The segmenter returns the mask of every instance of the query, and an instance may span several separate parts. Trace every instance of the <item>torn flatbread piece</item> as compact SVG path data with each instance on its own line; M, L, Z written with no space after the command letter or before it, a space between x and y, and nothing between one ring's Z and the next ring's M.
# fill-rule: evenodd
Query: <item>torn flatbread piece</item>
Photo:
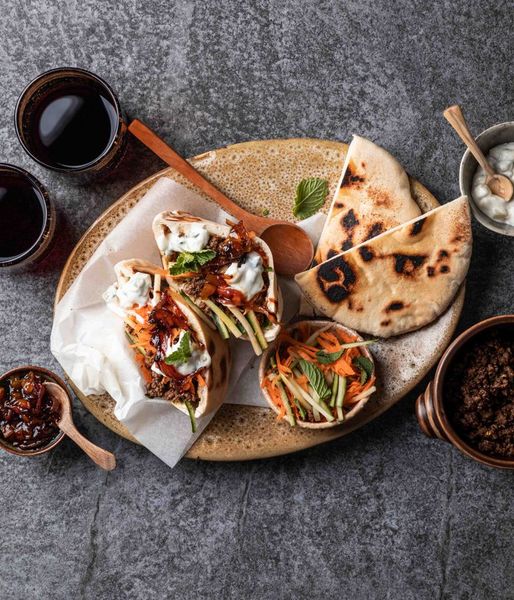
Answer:
M397 227L328 260L307 271L297 275L296 280L306 298L320 312L349 327L375 336L388 337L415 330L429 323L444 312L454 298L468 271L472 247L472 236L468 201L466 197L461 197Z
M378 235L391 228L419 216L422 212L411 194L409 177L398 161L385 150L369 140L358 136L354 136L347 153L340 180L323 230L318 245L315 257L316 263L320 263Z

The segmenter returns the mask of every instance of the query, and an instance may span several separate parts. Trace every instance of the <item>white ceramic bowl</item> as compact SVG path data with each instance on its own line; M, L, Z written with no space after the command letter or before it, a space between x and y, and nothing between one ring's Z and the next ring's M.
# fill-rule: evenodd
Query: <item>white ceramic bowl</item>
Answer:
M466 150L461 161L459 175L459 182L461 194L468 196L473 213L478 221L483 225L492 231L505 235L514 236L514 226L495 221L485 214L475 202L471 194L472 181L478 166L478 163L469 150ZM482 132L476 139L479 146L486 155L491 148L503 143L514 142L514 121L497 124L491 127Z

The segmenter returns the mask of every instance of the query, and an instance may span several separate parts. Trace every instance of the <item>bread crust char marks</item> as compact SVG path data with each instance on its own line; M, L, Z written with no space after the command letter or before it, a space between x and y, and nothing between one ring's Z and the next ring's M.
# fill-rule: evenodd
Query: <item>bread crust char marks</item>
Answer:
M357 281L356 275L350 265L341 255L336 258L331 260L320 266L317 275L317 279L320 289L324 295L331 303L338 304L347 298L351 293L353 287Z

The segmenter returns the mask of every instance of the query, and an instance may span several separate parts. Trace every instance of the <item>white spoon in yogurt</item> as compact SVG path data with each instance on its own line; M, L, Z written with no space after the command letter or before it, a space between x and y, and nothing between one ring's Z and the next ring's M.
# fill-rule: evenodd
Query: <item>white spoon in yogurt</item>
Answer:
M443 115L452 126L462 140L467 146L479 164L484 170L486 174L485 184L487 185L493 194L499 197L506 202L511 201L514 191L514 186L511 180L507 176L496 173L477 144L468 127L459 105L452 105L443 112Z

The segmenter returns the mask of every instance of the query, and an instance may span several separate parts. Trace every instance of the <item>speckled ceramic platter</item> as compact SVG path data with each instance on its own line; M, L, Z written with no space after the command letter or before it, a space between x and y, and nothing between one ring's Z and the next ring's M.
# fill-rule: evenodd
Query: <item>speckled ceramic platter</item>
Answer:
M343 436L371 421L397 402L425 376L449 343L458 321L464 300L464 289L461 289L451 307L437 321L416 332L377 343L373 348L380 385L378 392L361 413L340 427L322 430L291 429L286 423L279 423L271 409L236 405L224 405L188 453L188 457L209 460L245 460L279 455L303 449ZM331 197L339 179L347 144L311 139L292 139L243 143L208 152L191 159L191 163L229 196L246 208L259 214L266 207L273 218L292 219L291 207L297 183L308 175L329 179ZM165 176L192 187L172 169L166 169L135 186L100 216L75 247L65 266L57 288L57 303L76 278L101 241L142 197L159 177ZM75 389L76 394L91 413L113 431L130 440L135 441L113 414L114 401L107 395L87 397ZM419 182L411 179L412 193L424 213L437 206L437 201Z

